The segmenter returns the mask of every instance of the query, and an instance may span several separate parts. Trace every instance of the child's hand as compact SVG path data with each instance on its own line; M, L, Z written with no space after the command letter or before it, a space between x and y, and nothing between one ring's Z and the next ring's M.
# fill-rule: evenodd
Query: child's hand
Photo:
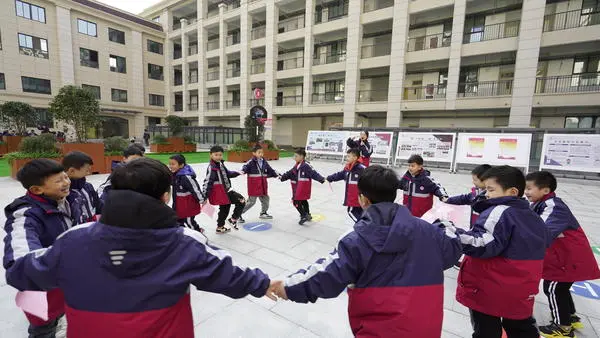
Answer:
M244 175L246 173L243 171L239 171L238 172L240 175Z
M448 196L443 196L441 199L442 202L447 203L447 202L449 198Z
M271 281L270 284L269 288L267 289L266 296L274 301L278 301L278 297L286 300L288 299L285 290L283 281L277 280L273 281Z

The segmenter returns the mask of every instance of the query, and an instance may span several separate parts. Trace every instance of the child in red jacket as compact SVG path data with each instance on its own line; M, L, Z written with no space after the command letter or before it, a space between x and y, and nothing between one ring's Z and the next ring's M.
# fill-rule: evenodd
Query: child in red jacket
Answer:
M186 159L182 154L177 154L170 157L168 167L173 174L172 183L172 207L175 211L177 215L179 223L187 227L200 232L204 232L204 229L199 226L194 217L201 213L200 203L205 200L201 192L200 186L196 180L196 174L192 168L186 164Z
M362 209L359 202L358 181L361 174L367 167L359 162L360 152L358 148L352 148L347 151L346 159L347 163L342 171L332 174L325 179L329 182L333 182L345 180L346 186L344 206L347 206L347 211L352 220L356 222L359 220L363 213Z
M471 192L467 194L458 195L450 197L446 197L442 198L443 202L454 205L469 205L472 207L475 203L485 199L486 190L485 189L485 184L481 180L482 175L492 167L488 164L483 164L476 167L471 171L472 179L474 186L471 190ZM472 226L480 215L471 208L471 221L470 225Z
M264 153L262 146L258 144L253 148L253 158L248 161L242 168L242 173L247 175L247 188L249 197L243 210L242 215L256 204L256 198L260 199L261 205L261 212L259 218L264 219L272 219L273 217L268 214L268 211L270 199L268 193L268 187L267 178L274 177L278 177L279 175L268 163L263 157ZM239 223L244 223L245 221L241 216L238 220Z
M418 217L422 216L433 207L433 195L437 196L441 200L448 197L444 188L431 177L430 172L423 168L424 161L420 155L411 155L408 160L408 170L400 180L400 189L404 191L403 203L409 210L413 216Z
M547 295L552 316L552 321L549 325L538 327L543 337L575 337L574 330L584 327L576 313L574 304L570 291L573 282L589 280L600 278L600 272L589 242L582 228L568 207L555 193L557 181L552 173L544 171L527 174L525 194L531 203L531 208L542 218L546 225L548 234L547 243L549 247L546 251L542 276L544 293Z

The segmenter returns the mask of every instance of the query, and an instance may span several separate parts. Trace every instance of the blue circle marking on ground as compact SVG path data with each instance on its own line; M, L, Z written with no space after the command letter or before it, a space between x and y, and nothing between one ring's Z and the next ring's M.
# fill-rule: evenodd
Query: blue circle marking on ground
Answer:
M266 231L272 228L272 224L271 223L263 222L250 222L252 223L247 223L243 226L245 230L250 231L256 232L261 231Z
M588 281L582 282L574 282L570 290L573 294L584 297L594 299L600 299L600 285L595 284Z

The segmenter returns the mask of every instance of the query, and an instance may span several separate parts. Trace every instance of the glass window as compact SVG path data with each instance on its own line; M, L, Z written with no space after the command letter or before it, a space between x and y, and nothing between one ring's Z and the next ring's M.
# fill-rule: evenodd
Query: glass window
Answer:
M93 93L97 100L100 100L101 98L101 88L98 86L82 84L82 88L87 90Z
M109 39L110 41L118 43L125 44L125 33L122 31L110 28L108 28Z
M43 58L49 59L48 48L48 44L46 39L44 39L20 33L18 33L19 50L21 54Z
M78 29L79 33L80 33L95 37L97 36L97 28L95 23L80 19L78 19Z
M127 92L126 90L114 89L115 88L111 89L111 95L112 101L117 102L128 102L127 97Z
M22 86L23 92L37 93L44 94L51 94L51 81L49 80L36 78L26 77L22 77Z
M99 68L99 65L98 52L93 50L82 48L80 48L80 65L88 67L97 68Z
M163 55L163 44L152 40L147 40L147 51L155 53Z
M21 1L15 1L16 12L17 16L36 21L44 23L46 22L45 17L45 9L41 7Z
M154 106L164 106L164 97L163 95L149 94L149 105Z
M6 88L5 77L4 73L0 73L0 88L1 90L5 90Z
M159 65L149 64L148 65L148 77L151 79L159 80L163 80L163 67Z
M113 55L109 55L109 67L112 72L126 73L126 58L118 56Z
M592 117L583 117L579 119L579 121L578 128L585 129L592 128L594 122L594 118Z
M565 128L569 128L569 129L573 128L577 128L578 126L579 119L576 117L566 117L565 120Z

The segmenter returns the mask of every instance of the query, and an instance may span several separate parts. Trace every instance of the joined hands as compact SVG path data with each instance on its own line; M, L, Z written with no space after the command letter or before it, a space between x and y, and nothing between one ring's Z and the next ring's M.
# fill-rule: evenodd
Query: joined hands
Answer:
M286 300L288 300L287 294L286 294L284 282L280 280L272 280L268 289L267 288L266 296L271 299L271 300L276 301L280 298Z

